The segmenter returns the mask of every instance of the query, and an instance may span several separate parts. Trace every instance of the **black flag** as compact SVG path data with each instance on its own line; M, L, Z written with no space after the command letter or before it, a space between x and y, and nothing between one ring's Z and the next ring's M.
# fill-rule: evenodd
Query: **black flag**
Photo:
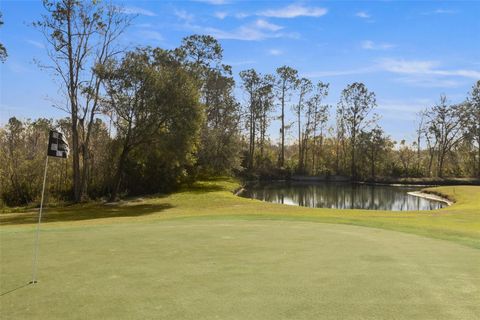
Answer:
M54 157L67 158L69 153L69 149L68 144L64 138L62 133L55 131L51 130L49 134L49 138L47 155L50 156Z

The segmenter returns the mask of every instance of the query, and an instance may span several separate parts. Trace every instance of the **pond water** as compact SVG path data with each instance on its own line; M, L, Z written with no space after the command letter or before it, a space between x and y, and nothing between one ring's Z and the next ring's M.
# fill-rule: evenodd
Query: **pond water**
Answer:
M271 182L247 185L246 189L239 195L243 197L257 199L269 202L318 208L360 209L402 211L413 210L432 210L441 208L447 205L443 202L421 198L407 193L413 191L419 191L423 187L360 184L331 182Z

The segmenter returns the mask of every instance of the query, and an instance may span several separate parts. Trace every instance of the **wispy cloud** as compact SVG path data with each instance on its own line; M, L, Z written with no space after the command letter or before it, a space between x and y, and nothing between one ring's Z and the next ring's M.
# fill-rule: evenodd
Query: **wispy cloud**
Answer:
M18 74L28 73L32 71L31 67L28 67L22 63L20 63L11 59L6 63L11 72Z
M396 45L389 43L375 43L374 41L368 40L366 40L361 43L361 47L366 50L386 50L394 48Z
M149 10L143 8L132 6L128 6L123 8L123 12L126 14L135 14L147 16L155 16L157 15L153 12Z
M270 38L292 38L294 39L300 36L296 33L280 32L283 27L269 22L262 19L255 20L257 21L242 25L232 30L224 30L217 28L190 24L186 23L184 27L195 32L208 34L220 39L238 40L247 41L258 41Z
M278 49L270 49L269 51L268 49L268 53L269 55L278 56L283 54L283 51L282 51Z
M480 71L475 70L461 69L448 70L439 68L440 67L440 63L436 61L426 60L414 60L392 59L381 59L379 65L383 70L391 72L400 74L415 75L426 75L447 76L466 77L464 78L480 79Z
M174 12L177 17L182 20L189 21L193 21L194 19L194 15L190 13L189 13L185 10L175 10Z
M391 73L398 76L392 80L413 86L426 87L442 87L451 88L460 86L465 84L466 79L472 79L476 80L480 79L480 71L468 69L449 69L441 68L441 64L437 61L425 60L410 60L386 58L378 61L370 66L359 68L340 70L314 71L305 73L304 76L313 78L328 77L347 76L383 72Z
M235 61L231 62L227 61L224 63L231 66L235 66L250 65L258 63L256 62L258 61L250 60L244 60L240 61Z
M45 48L45 45L43 43L33 40L29 40L31 39L27 40L26 41L26 42L38 48L43 49Z
M459 12L457 10L447 9L442 9L440 8L432 11L424 12L423 15L440 15L451 14L455 14Z
M371 17L372 16L368 13L364 11L360 11L355 13L355 16L363 19L370 19Z
M259 29L263 29L273 31L277 31L283 29L283 27L269 22L263 19L259 19L257 20L256 20L255 24Z
M218 11L214 13L214 17L215 17L221 20L225 19L228 15L228 13L223 11Z
M195 0L193 1L205 3L213 5L223 5L229 3L229 1L227 0Z
M378 68L374 66L370 67L368 67L352 69L342 70L337 70L319 71L315 71L304 73L303 76L312 78L329 77L345 76L371 73L379 70L378 69Z
M138 34L142 37L148 40L161 41L165 40L161 33L151 30L140 30Z
M417 114L426 107L434 103L434 101L429 99L412 99L402 100L382 99L378 99L378 111L380 111L382 115L382 118L394 120L417 120Z
M421 75L423 76L407 77L399 77L394 80L414 87L437 88L453 88L458 87L464 84L465 82L451 79L444 79L432 76Z
M319 7L306 7L302 5L298 4L293 4L282 8L276 9L271 9L263 11L258 13L258 15L267 17L284 18L293 18L302 16L311 17L319 17L325 15L329 11L325 8Z

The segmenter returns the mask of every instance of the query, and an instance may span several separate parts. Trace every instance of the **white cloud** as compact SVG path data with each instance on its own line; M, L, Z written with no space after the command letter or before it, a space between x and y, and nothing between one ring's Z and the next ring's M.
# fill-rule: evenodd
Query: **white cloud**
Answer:
M437 9L433 12L436 14L453 14L457 12L458 11L453 10L443 9Z
M395 45L388 43L376 43L370 40L366 40L361 43L361 47L366 50L387 50L395 47Z
M27 42L28 43L38 48L43 49L45 48L45 45L43 43L33 40L26 40Z
M458 87L465 84L461 81L449 79L444 79L432 76L416 76L414 77L400 77L395 79L396 81L404 83L413 86L417 87L434 88L453 88Z
M228 13L227 12L219 11L217 12L216 13L215 11L214 16L217 18L221 20L225 19L228 15Z
M263 40L269 38L275 37L274 35L268 34L256 28L249 26L242 26L234 30L230 31L225 31L220 29L209 27L201 27L197 26L194 28L203 32L211 35L218 39L242 40L245 41L254 41Z
M355 16L359 17L360 18L367 19L371 18L371 15L364 11L358 11L360 12L356 12Z
M262 19L258 19L255 23L255 24L258 28L273 31L277 31L283 29L283 27L275 24L270 23L267 21Z
M194 15L187 12L188 11L182 10L175 10L175 15L182 20L188 21L192 21L194 19Z
M364 74L371 73L379 70L378 69L377 67L364 67L366 68L361 68L344 70L340 70L318 71L314 71L303 74L303 76L308 77L314 78L325 77L348 76L351 75Z
M139 35L148 40L161 41L165 40L164 39L164 37L159 32L151 30L141 30L143 31L139 31Z
M277 9L271 9L260 12L258 15L267 17L284 18L293 18L301 16L312 17L319 17L325 15L329 11L325 8L317 7L306 7L302 5L296 4L291 5Z
M441 68L440 62L428 60L414 60L392 59L382 59L372 66L361 68L342 70L316 71L305 73L304 76L314 78L326 77L347 76L372 73L388 72L399 76L392 80L413 86L426 87L432 87L451 88L460 86L465 84L466 79L472 79L476 80L480 79L480 71L476 70L462 69L450 69Z
M300 36L295 33L278 32L284 28L261 19L248 24L242 25L232 30L224 30L216 28L189 24L186 24L185 27L195 32L208 34L220 39L224 39L248 41L258 41L270 38L297 38Z
M17 62L10 59L9 61L8 59L6 64L12 73L21 74L31 72L31 67L28 67L22 63Z
M271 49L268 51L269 55L278 56L283 54L283 51L282 51L278 49Z
M379 64L382 69L390 72L402 74L417 75L426 75L447 76L466 77L464 78L480 79L480 71L475 70L471 70L461 69L451 70L439 69L440 64L436 61L426 60L414 60L392 59L382 59Z
M437 15L450 14L454 14L458 13L458 11L449 9L442 9L440 8L435 10L427 12L424 12L423 15Z
M250 60L245 60L241 61L227 62L224 63L231 66L238 66L247 65L256 64L257 62L258 61Z
M213 5L223 5L228 3L230 1L224 0L195 0L193 1L205 3Z
M239 12L235 14L235 17L238 19L243 19L250 16L250 15L244 12Z
M123 8L123 12L126 14L135 14L147 16L155 16L157 15L153 12L149 10L138 7L130 6Z

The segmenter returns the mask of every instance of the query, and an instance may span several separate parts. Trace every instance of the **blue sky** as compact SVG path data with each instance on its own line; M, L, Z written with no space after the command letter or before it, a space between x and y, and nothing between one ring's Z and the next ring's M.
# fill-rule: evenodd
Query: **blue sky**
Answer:
M235 74L244 69L254 68L263 73L273 73L278 66L286 64L298 69L300 74L316 81L329 82L331 86L328 102L336 106L341 90L348 84L355 81L364 82L377 96L381 124L392 137L398 140L404 138L411 142L414 138L415 113L439 100L440 94L446 94L453 103L462 101L476 80L480 80L480 1L270 1L198 0L191 1L118 1L128 13L139 15L121 40L124 45L131 48L140 45L150 45L169 49L178 46L182 37L195 33L212 35L219 39L224 49L224 61L232 65ZM0 123L4 124L11 115L22 118L63 117L64 113L51 106L62 100L52 76L35 65L32 60L48 61L45 55L44 42L40 33L29 25L43 13L42 1L2 1L0 5L5 24L0 30L0 40L8 48L9 58L5 64L0 65ZM278 130L278 124L274 121L271 131L274 139ZM243 101L240 90L237 97Z

